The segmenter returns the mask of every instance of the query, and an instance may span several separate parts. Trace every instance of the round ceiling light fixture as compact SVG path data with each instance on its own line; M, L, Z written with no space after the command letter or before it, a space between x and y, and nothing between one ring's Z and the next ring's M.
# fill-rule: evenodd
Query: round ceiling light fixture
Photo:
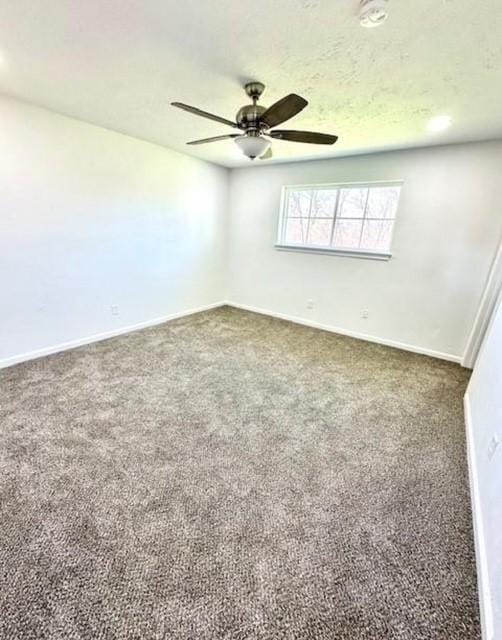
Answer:
M452 118L447 115L440 115L433 118L428 122L427 126L427 130L432 133L438 133L444 131L450 127L452 123Z
M271 141L261 136L253 135L242 135L234 138L234 141L243 153L245 155L252 160L263 155L268 149L270 147Z
M387 20L388 14L388 0L361 0L360 2L359 17L360 23L363 27L372 28L382 25Z

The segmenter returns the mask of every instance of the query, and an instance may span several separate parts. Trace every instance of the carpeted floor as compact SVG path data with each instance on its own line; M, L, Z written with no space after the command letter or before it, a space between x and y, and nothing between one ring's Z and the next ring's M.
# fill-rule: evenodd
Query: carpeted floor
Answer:
M469 372L452 364L228 308L224 308L0 371L0 639L5 640L51 639L64 640L263 640L476 639L480 637L465 452L462 399Z

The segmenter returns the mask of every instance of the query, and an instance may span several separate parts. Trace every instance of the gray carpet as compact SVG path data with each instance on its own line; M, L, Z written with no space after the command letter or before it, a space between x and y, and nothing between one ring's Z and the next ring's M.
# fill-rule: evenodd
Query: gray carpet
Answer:
M480 638L461 400L469 373L455 365L233 309L223 308L8 369L0 373L0 639L5 640L35 639L82 640L213 640L476 639Z

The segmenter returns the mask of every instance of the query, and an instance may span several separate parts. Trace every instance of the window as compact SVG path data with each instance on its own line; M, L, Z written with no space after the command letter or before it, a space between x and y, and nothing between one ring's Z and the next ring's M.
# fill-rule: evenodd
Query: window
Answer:
M360 255L364 257L389 258L393 229L402 183L398 182L386 183L317 185L285 187L283 191L282 208L277 248L339 253L346 255Z

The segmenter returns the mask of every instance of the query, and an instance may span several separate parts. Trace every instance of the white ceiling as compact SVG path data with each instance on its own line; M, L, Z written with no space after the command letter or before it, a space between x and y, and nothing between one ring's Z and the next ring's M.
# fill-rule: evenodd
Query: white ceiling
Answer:
M3 0L0 9L0 92L108 128L122 132L228 166L249 164L230 140L197 147L186 147L187 140L233 132L223 125L194 116L169 106L176 99L231 119L248 100L241 88L243 83L254 78L268 85L262 100L265 107L290 92L297 92L311 102L307 108L283 127L335 133L341 138L334 148L273 141L274 156L279 161L339 155L383 149L502 137L502 0L389 0L390 19L377 29L362 29L357 18L358 0L43 0ZM426 121L439 114L451 115L454 124L446 133L427 134Z

